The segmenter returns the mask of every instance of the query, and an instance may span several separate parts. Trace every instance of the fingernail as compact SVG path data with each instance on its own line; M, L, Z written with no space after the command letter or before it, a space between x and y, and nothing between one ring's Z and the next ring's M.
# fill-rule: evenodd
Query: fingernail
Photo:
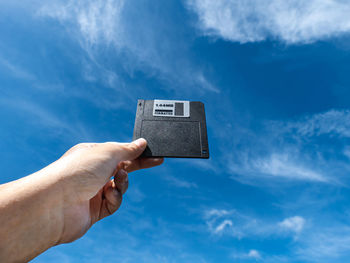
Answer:
M153 158L154 163L155 162L159 162L165 160L162 158Z
M134 143L139 147L144 147L147 143L147 142L144 138L140 138L136 140L132 143Z

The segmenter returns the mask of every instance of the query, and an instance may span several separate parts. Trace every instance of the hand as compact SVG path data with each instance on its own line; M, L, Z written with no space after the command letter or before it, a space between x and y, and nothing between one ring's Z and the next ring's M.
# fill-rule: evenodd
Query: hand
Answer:
M0 186L0 258L10 262L27 262L36 256L54 245L70 242L80 237L97 221L115 212L121 204L122 196L128 188L128 172L158 165L162 163L164 159L143 159L139 157L146 147L147 142L142 138L131 143L86 143L75 146L66 152L60 159L41 170L26 177Z
M87 143L76 145L65 153L57 162L55 166L58 171L58 177L62 182L62 187L64 195L64 203L63 214L64 216L63 231L58 243L65 243L73 241L83 235L94 223L103 218L112 214L120 207L122 200L122 196L126 191L128 187L128 173L140 169L152 167L162 163L164 159L148 158L137 158L144 150L147 144L144 139L140 139L134 142L122 144L113 142L97 144L95 143ZM113 175L114 179L110 180Z

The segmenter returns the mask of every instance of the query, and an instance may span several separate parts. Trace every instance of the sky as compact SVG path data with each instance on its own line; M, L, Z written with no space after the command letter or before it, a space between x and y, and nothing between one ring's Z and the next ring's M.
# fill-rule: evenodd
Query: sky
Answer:
M61 0L43 1L33 0L11 1L0 0L0 165L2 172L0 183L12 181L37 171L60 157L67 149L80 142L131 141L133 130L137 99L172 99L201 101L205 103L210 153L210 160L166 159L162 166L129 174L129 189L119 210L114 215L95 224L84 237L73 243L52 247L32 262L121 262L125 263L220 262L346 262L350 256L350 73L350 2L346 0L180 0L154 1L146 0Z

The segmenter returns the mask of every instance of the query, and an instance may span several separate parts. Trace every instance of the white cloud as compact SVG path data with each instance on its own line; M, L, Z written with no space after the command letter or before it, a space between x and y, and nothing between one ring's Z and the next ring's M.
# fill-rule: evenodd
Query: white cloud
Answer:
M58 21L64 26L72 38L76 39L87 53L94 64L108 72L114 70L101 63L99 57L107 48L110 59L114 58L122 64L122 68L132 77L135 71L142 71L151 76L155 76L161 81L173 87L177 86L181 87L181 96L190 89L183 89L188 86L201 92L213 92L217 93L221 91L210 83L202 70L198 68L188 59L189 49L187 42L181 42L184 36L171 23L163 24L163 17L150 10L148 6L135 1L110 0L106 1L99 0L77 1L70 0L66 1L57 1L43 6L38 13L42 17L49 17ZM160 3L151 3L155 5Z
M243 183L255 185L268 185L275 186L274 182L281 182L283 179L285 182L296 181L303 181L343 185L347 183L347 175L350 170L350 166L344 157L350 156L347 141L350 136L350 111L342 109L332 109L328 111L304 116L290 120L266 121L263 122L261 128L258 132L248 129L244 129L233 132L232 137L235 138L232 147L233 151L227 154L225 167L231 172L231 177ZM225 145L224 149L227 149L227 145Z
M280 124L274 125L271 123L273 127L282 131L286 131L288 132L293 131L300 136L307 137L324 135L345 137L346 138L350 137L350 110L337 110L333 109L326 112L308 116L304 118L299 121L292 121L285 123L283 128Z
M188 0L189 6L198 15L199 21L199 25L204 34L219 37L228 40L242 43L249 42L262 41L268 38L276 38L288 43L307 43L336 36L350 32L350 4L348 1L334 0L312 0L308 1L300 0L230 0L226 1L222 0L215 1L207 0Z
M218 237L223 236L230 236L237 239L250 238L263 238L275 236L276 237L282 237L289 236L294 238L302 232L306 221L302 216L296 216L287 218L279 222L271 219L267 220L244 214L236 210L214 209L209 209L204 211L204 219L207 226L207 230L214 236Z
M260 253L256 250L252 250L254 249L250 250L247 256L249 257L247 258L252 258L257 260L261 259L261 257Z
M248 253L244 252L238 252L232 253L232 257L235 259L252 260L253 260L257 261L262 259L262 257L259 251L258 251L254 249L250 249Z
M231 220L225 220L217 226L216 227L214 231L214 233L218 234L219 233L223 231L225 227L231 227L233 224Z
M93 45L102 44L112 44L116 45L124 40L120 38L121 31L120 22L119 21L124 4L124 0L110 0L104 1L100 0L92 1L77 1L57 1L48 5L44 5L39 11L40 15L54 18L64 24L68 23L72 26L69 30L74 29L77 25L78 30L82 36L81 40L85 42L84 44Z
M327 226L323 226L319 222L312 224L302 216L298 215L286 218L282 220L278 221L260 218L260 219L245 215L235 210L219 209L209 209L204 212L204 216L209 232L217 238L222 236L231 237L237 239L251 239L256 240L260 238L264 240L268 238L273 238L277 243L280 238L284 239L287 237L292 238L291 255L294 258L306 262L333 262L332 259L344 259L350 257L350 230L349 226L333 222L326 221ZM259 251L252 249L248 252L236 251L230 254L234 259L257 260L264 260L268 262L290 262L290 258L276 255L262 255Z
M280 154L273 153L269 157L252 161L252 166L255 172L277 177L288 178L299 180L306 180L313 181L326 182L327 178L321 174L317 172L305 167L301 164L295 163L289 159L292 159L286 154Z
M213 217L219 217L230 214L231 212L227 210L223 209L212 209L205 211L205 217L208 218L215 216Z
M278 224L283 230L295 232L297 234L298 234L303 230L305 223L305 219L302 217L298 216L294 216L294 217L287 218Z
M325 183L331 182L331 179L314 168L307 166L301 158L302 153L298 152L293 156L294 151L287 148L278 150L270 149L271 153L266 154L262 156L255 156L254 154L242 153L243 157L229 162L229 170L234 174L230 177L246 184L260 184L262 180L273 179L278 179L302 181L309 181ZM255 179L260 179L259 181Z
M209 209L204 211L204 218L208 228L209 232L214 235L227 235L232 236L239 239L247 235L247 231L250 226L249 231L253 229L252 224L254 220L243 215L234 210L216 209Z

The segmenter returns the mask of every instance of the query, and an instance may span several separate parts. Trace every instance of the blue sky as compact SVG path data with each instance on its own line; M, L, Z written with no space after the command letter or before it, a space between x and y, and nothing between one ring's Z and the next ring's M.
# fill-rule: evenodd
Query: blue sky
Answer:
M0 119L0 162L2 170L1 183L19 178L38 170L57 159L70 147L80 142L131 141L137 99L175 99L204 101L206 109L211 160L167 159L163 166L130 174L130 185L121 208L116 214L98 223L81 239L73 243L52 248L37 258L33 262L228 262L344 262L350 257L350 197L349 193L350 151L350 74L350 3L343 0L328 1L324 0L246 0L212 1L208 0L154 1L139 0L53 1L25 0L21 1L0 1Z

